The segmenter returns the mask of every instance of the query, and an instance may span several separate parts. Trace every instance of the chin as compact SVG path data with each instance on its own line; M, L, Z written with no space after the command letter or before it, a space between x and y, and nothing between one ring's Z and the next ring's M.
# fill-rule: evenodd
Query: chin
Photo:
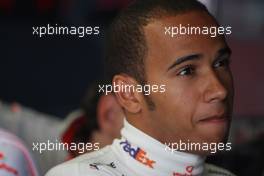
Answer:
M227 142L229 131L229 125L227 124L225 125L220 126L216 126L209 128L204 128L200 129L200 133L199 133L201 137L200 136L201 142L214 143L218 143L222 142L223 143Z
M215 135L212 135L212 132L210 136L207 136L203 138L205 139L201 142L212 143L226 143L228 138L228 132L225 131L221 133L215 133ZM210 134L209 132L208 134Z

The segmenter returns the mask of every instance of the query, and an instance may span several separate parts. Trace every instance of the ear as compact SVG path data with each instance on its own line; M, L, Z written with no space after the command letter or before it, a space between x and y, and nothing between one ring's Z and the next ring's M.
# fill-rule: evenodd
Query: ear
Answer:
M144 98L142 92L138 92L137 93L136 88L138 84L137 81L131 77L127 75L122 75L124 74L120 75L115 75L113 79L112 86L113 84L113 91L115 86L117 87L119 87L115 89L119 91L114 91L115 94L120 105L127 111L134 114L139 113L142 109L143 100ZM130 89L127 87L132 87L133 85L135 91L133 91L133 89L128 90Z
M114 138L120 136L120 131L123 125L123 120L124 116L123 112L114 95L112 94L108 94L110 95L102 95L99 100L97 107L97 119L99 126L100 131L109 136L111 136Z
M111 116L112 106L112 95L102 95L99 100L98 102L97 109L97 119L99 127L100 130L104 131L108 131L109 127L112 127L113 120Z

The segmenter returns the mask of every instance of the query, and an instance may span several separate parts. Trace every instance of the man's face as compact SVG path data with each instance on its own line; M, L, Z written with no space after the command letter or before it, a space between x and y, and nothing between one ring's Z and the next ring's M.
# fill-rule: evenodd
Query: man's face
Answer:
M230 52L223 36L219 36L214 38L209 35L196 34L192 35L179 35L172 37L164 34L164 27L183 25L181 26L205 26L209 27L217 25L213 18L204 12L198 11L192 11L181 15L165 17L150 23L144 29L148 51L145 61L145 67L147 84L166 85L166 91L162 93L151 93L151 98L156 107L153 111L145 109L147 115L150 120L149 125L158 130L153 131L153 136L162 142L172 142L187 141L200 143L205 142L209 143L214 142L224 142L228 134L231 118L233 99L233 82L231 73L229 67L229 62Z

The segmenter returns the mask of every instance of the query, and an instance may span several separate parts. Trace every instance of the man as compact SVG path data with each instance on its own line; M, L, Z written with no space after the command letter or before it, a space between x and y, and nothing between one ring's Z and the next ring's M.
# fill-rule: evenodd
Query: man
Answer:
M83 99L81 105L81 111L75 111L69 114L67 118L71 122L65 131L62 136L62 142L67 144L76 143L90 143L96 146L91 149L85 149L69 150L69 159L76 157L86 152L90 152L96 150L112 143L114 139L120 137L120 131L123 125L124 114L113 93L105 95L102 91L100 93L98 90L98 85L103 85L107 84L103 81L97 81L92 84L89 87L86 94Z
M170 29L175 26L192 26L202 28L218 27L217 23L202 4L194 0L144 0L136 2L123 11L112 24L108 41L106 65L112 78L113 87L118 87L115 93L120 104L123 108L126 116L124 127L121 132L123 138L115 140L111 146L106 147L100 151L86 155L56 167L49 172L46 176L68 176L73 175L110 176L169 176L192 175L234 175L223 169L204 163L204 158L212 152L212 148L197 147L206 144L225 144L229 129L231 117L233 100L233 85L231 73L229 67L229 58L231 53L222 34L215 36L199 34L188 34L171 36L172 31L168 32L164 29ZM183 150L174 150L175 144L195 144L196 147ZM147 85L156 86L149 95L145 89ZM139 87L140 84L143 88L131 91L131 87ZM165 84L166 90L155 91ZM125 91L121 88L125 86Z

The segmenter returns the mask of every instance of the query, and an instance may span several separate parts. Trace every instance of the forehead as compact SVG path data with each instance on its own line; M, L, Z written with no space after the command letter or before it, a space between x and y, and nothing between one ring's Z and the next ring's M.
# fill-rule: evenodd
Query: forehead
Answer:
M159 59L158 58L162 57L163 62L166 59L174 59L180 56L199 52L199 53L203 52L213 55L217 50L225 44L224 38L223 36L211 37L210 35L196 34L178 34L173 37L165 34L165 28L172 27L179 27L179 25L187 27L201 27L199 28L208 27L217 27L218 25L214 19L207 12L201 11L193 11L173 16L166 16L159 19L153 21L144 27L144 31L148 52L147 57ZM156 60L155 62L160 62L160 60Z

